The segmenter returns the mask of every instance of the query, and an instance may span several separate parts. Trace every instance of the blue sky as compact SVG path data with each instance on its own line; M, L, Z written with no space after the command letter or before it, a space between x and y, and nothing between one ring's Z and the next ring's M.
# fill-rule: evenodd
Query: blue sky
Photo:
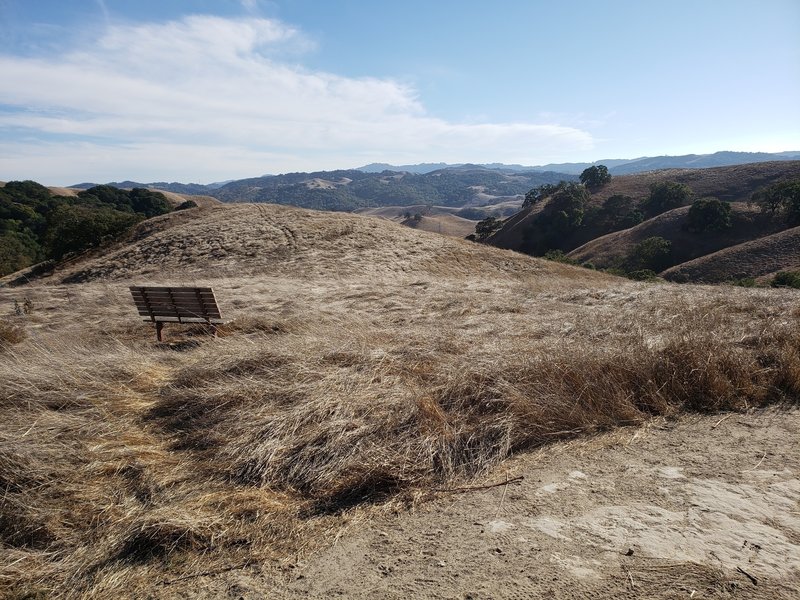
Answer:
M759 151L800 150L800 0L622 0L592 1L454 0L389 2L355 0L0 0L0 180L28 178L51 184L114 180L208 182L274 173L356 167L371 162L497 162L535 164L728 150Z

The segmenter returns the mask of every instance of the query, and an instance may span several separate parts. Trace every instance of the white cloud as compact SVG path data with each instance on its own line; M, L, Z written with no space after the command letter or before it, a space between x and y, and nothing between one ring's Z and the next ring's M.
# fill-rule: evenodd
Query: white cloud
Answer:
M207 16L194 16L162 24L113 25L96 42L62 56L45 58L0 57L3 84L0 88L0 104L23 110L0 112L0 135L8 139L11 132L22 132L28 139L4 144L7 152L0 154L0 178L34 177L68 183L81 179L170 179L206 181L274 172L355 166L363 161L502 161L531 163L591 148L592 136L577 128L548 124L514 123L454 123L428 115L414 89L390 79L350 78L306 69L291 63L314 46L301 32L278 21L257 18L229 19ZM57 137L68 142L31 142Z

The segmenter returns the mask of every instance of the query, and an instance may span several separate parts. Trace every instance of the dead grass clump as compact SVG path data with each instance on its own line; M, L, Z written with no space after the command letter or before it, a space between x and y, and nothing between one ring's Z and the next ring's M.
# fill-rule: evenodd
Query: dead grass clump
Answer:
M180 519L171 511L164 514L155 511L134 522L119 536L118 548L112 553L111 560L118 560L136 562L144 562L156 558L162 558L176 551L197 551L210 548L215 532L219 524L208 523L194 517Z
M26 334L24 328L13 324L5 320L0 320L0 351L6 349L15 344L21 343L26 338Z
M231 322L220 328L227 334L238 332L247 334L260 333L280 335L296 331L298 325L288 320L277 319L273 317L249 314L240 316Z
M333 340L315 339L308 346L288 336L281 345L242 354L234 343L225 351L232 355L196 378L186 369L164 388L148 417L177 439L174 449L192 450L208 473L239 486L255 486L295 495L306 511L332 513L363 502L378 502L412 490L439 486L483 473L514 453L573 436L641 422L651 415L671 415L683 411L739 410L797 396L799 335L795 330L775 325L753 345L731 342L722 333L731 323L705 310L702 315L705 331L692 319L655 345L632 340L624 347L594 347L580 341L544 348L535 345L492 348L490 356L455 342L459 352L436 351L444 343L438 334L390 340L395 350L385 354L366 339L345 351ZM213 463L202 453L213 447ZM373 342L388 343L380 335Z

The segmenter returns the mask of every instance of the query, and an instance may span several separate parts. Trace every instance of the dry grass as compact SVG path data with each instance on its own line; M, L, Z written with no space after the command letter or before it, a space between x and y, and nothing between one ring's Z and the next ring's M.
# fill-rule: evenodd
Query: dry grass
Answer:
M371 220L275 209L270 226L282 215L301 216L306 224L294 222L293 236L278 227L261 246L277 248L292 236L294 248L255 259L249 255L255 240L242 236L236 255L230 247L211 266L222 274L196 283L212 284L231 323L215 341L197 329L166 328L171 344L156 344L152 330L137 322L125 285L133 274L121 247L113 263L97 260L80 271L121 278L78 285L29 285L25 290L38 309L25 323L28 338L6 351L0 364L0 483L5 491L0 506L0 595L11 597L171 597L178 578L253 563L268 564L328 540L352 513L413 502L439 487L483 474L511 455L561 439L683 411L734 410L797 398L800 391L800 331L793 315L797 294L786 290L723 289L636 284L383 224L395 243L424 249L423 257L394 258L394 248L370 245ZM164 228L132 242L146 270L171 236ZM192 226L229 240L238 220L219 221L219 210ZM185 255L175 252L162 258L163 272L178 281ZM11 307L17 291L0 288L0 307ZM349 257L370 270L343 275ZM215 240L196 238L186 252ZM242 274L226 277L237 261Z
M795 227L790 229L741 244L729 247L714 253L680 264L665 271L664 276L669 279L679 279L702 282L714 283L737 280L748 277L769 279L770 275L782 270L800 270L800 227Z
M636 245L648 238L656 236L669 240L672 244L670 259L672 264L676 265L711 255L727 248L734 248L777 233L787 228L784 217L762 213L757 207L741 203L732 203L731 227L722 231L695 233L685 230L686 217L690 207L683 207L666 212L631 228L607 234L593 240L567 254L580 262L590 261L600 269L624 264ZM772 253L772 264L782 264L790 258L791 253L789 247ZM756 267L743 259L740 270L747 273L747 267ZM714 271L715 261L708 261L708 271ZM691 277L691 281L701 282L705 280ZM744 253L740 258L745 259Z
M774 161L762 163L753 163L701 169L667 169L613 177L610 184L602 188L593 196L593 200L599 204L612 195L620 194L642 199L647 198L651 184L666 181L674 181L687 185L697 197L714 196L729 202L747 202L754 191L772 184L800 177L800 161Z
M10 319L0 320L0 352L8 348L12 345L22 342L25 338L25 332L24 328L16 324L12 323Z

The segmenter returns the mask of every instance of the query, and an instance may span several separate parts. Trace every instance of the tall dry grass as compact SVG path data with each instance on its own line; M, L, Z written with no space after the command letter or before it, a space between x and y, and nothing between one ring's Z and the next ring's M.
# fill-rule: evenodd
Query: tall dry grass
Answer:
M193 575L252 565L269 566L333 537L351 516L412 502L461 480L485 474L506 457L556 440L686 411L741 410L771 402L796 401L800 384L797 291L638 284L359 217L268 207L207 208L146 222L129 240L103 254L68 265L44 283L0 290L0 322L14 323L14 342L0 351L0 596L15 598L176 597L190 595ZM147 283L213 286L229 323L216 341L199 328L165 327L166 344L157 344L152 329L138 321L126 285ZM19 317L12 306L28 297L36 310Z
M181 577L255 563L265 565L318 543L343 523L354 507L412 502L440 487L483 474L511 455L558 440L683 411L743 410L775 402L795 402L800 391L800 342L796 292L604 282L580 288L580 281L482 278L322 279L300 285L292 278L224 278L213 283L232 321L217 341L197 329L167 328L171 344L156 345L152 331L137 321L122 285L30 288L38 312L21 322L29 337L5 350L0 361L0 542L0 595L11 597L114 597L120 594L165 597L179 594ZM0 290L0 306L10 305L13 292Z

